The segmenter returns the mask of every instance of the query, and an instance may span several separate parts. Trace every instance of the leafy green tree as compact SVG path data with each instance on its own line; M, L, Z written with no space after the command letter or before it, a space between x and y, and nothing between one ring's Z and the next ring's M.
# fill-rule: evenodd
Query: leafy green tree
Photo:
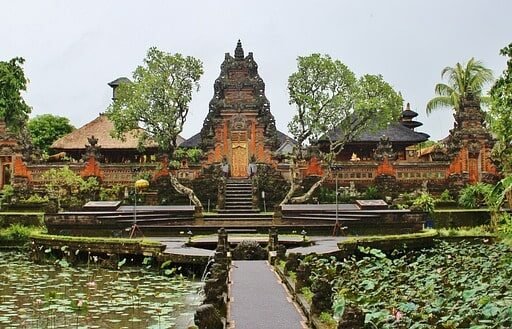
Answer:
M496 140L493 150L492 155L501 168L500 168L505 175L512 175L512 43L500 51L500 55L508 56L507 66L502 75L497 79L490 92L491 100L487 121L489 122L490 128Z
M199 89L199 79L203 72L202 62L194 57L167 53L152 47L148 52L143 64L137 67L133 74L133 83L120 84L116 92L116 99L108 109L106 113L114 124L114 135L122 139L124 134L135 129L140 132L138 136L141 147L148 140L156 141L162 153L166 154L171 160L175 149L177 136L181 133L189 111L189 104L192 98L192 92ZM195 205L202 208L201 202L196 196L193 190L180 184L176 177L171 174L170 179L173 186L179 193L186 194Z
M7 127L14 131L18 132L24 127L31 109L25 102L20 92L27 90L26 89L28 81L25 76L22 66L24 59L19 57L16 57L6 62L4 61L0 61L0 115L6 123Z
M358 79L350 69L340 61L333 59L327 55L314 54L298 58L297 71L290 76L288 81L289 103L295 106L296 112L288 126L289 130L297 142L296 146L290 157L290 189L281 204L290 203L302 203L309 199L317 188L321 186L330 173L330 168L336 157L341 151L344 145L365 131L373 131L382 128L399 117L402 106L402 97L379 75L364 75ZM307 144L315 143L320 140L323 144L321 156L327 169L322 177L304 194L300 196L293 196L302 184L297 178L298 162L303 159L303 151Z
M84 204L88 201L94 199L100 188L99 183L93 176L85 180L67 166L57 169L53 168L45 172L41 177L47 182L45 186L46 192L49 196L57 199L59 210L63 204L74 206L74 203Z
M480 98L481 103L485 105L489 103L489 97L483 95L483 88L489 83L493 82L493 75L492 71L484 66L482 62L471 58L465 65L458 63L453 67L445 67L440 74L442 78L447 78L447 83L438 83L435 87L435 93L437 96L433 98L427 103L426 110L428 115L435 109L447 107L452 108L455 112L459 111L462 102L470 93Z
M42 114L44 115L39 115L29 120L27 126L29 132L34 146L35 146L44 152L48 152L48 149L55 140L73 131L75 127L71 125L68 118L63 117L50 114Z

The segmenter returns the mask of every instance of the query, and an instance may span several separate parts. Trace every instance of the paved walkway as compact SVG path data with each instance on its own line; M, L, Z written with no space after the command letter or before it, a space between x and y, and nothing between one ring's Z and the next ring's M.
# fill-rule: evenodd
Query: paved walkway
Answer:
M234 261L231 273L230 302L230 317L229 315L230 328L239 329L296 329L307 328L306 324L306 320L301 314L297 307L291 300L290 296L276 274L267 261Z
M313 236L309 239L314 242L312 245L304 247L291 248L287 250L287 254L294 253L304 255L315 253L319 255L323 254L328 255L339 251L337 244L342 241L348 239L348 237L342 236L338 237L320 236Z

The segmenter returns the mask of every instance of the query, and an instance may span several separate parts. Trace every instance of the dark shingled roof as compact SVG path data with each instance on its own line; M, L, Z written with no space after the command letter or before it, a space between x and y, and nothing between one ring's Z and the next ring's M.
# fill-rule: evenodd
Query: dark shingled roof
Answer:
M396 143L405 143L414 144L422 142L427 140L430 136L424 133L414 131L397 122L389 124L387 128L374 132L370 132L364 133L359 136L350 142L351 143L379 142L382 136L387 136L391 142ZM335 131L333 135L339 135L339 131Z
M198 147L201 141L201 135L202 134L198 133L187 139L182 143L181 142L180 147L189 148Z
M123 83L131 83L131 80L125 77L120 77L108 83L108 84L110 87L114 87L118 86Z
M199 145L201 141L201 137L200 133L197 133L179 145L181 147L188 148L199 147ZM295 143L295 140L287 135L278 130L277 131L277 136L279 143L279 145L282 145L286 140L290 140L293 143Z

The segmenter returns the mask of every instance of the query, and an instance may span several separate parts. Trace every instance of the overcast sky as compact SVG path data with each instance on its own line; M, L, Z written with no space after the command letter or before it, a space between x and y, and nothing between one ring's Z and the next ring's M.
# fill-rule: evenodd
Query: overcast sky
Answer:
M432 139L442 139L454 124L450 110L439 111L428 117L424 114L426 102L432 97L442 69L475 57L499 75L505 67L505 60L498 51L512 41L512 0L461 0L415 1L411 0L339 1L265 1L191 1L40 1L0 0L0 61L19 56L26 58L25 73L30 82L25 98L33 109L32 116L47 113L68 117L74 126L79 127L92 120L110 104L112 93L107 83L121 76L130 77L136 66L141 64L149 47L154 46L168 52L194 56L202 60L205 72L200 81L201 90L193 96L189 117L182 136L189 137L198 132L208 111L208 104L213 94L213 82L218 77L225 52L233 53L237 40L241 39L246 54L251 50L259 67L259 72L266 84L266 91L278 128L284 132L294 110L288 103L287 78L296 69L296 57L317 52L327 54L343 62L357 74L380 74L397 90L419 115L418 120L425 124L416 130L430 134Z

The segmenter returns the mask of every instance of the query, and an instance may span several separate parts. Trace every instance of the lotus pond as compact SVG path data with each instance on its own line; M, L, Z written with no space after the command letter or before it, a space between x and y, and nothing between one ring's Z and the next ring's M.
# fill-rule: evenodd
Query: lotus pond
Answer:
M492 243L484 238L483 240L449 242L439 241L435 247L418 251L401 251L386 255L381 250L360 247L359 254L342 262L335 259L323 259L310 256L303 260L302 264L312 269L308 282L310 290L315 291L315 287L324 280L330 284L333 292L331 299L334 315L341 317L346 307L355 307L361 309L365 316L365 328L390 328L417 329L440 328L448 329L457 328L481 329L488 328L512 328L512 247L501 243Z
M52 265L38 265L31 262L25 254L14 252L0 252L0 328L166 328L186 328L193 323L193 314L201 302L200 294L202 283L178 276L173 278L165 277L146 269L125 269L116 271L95 267L60 267Z

